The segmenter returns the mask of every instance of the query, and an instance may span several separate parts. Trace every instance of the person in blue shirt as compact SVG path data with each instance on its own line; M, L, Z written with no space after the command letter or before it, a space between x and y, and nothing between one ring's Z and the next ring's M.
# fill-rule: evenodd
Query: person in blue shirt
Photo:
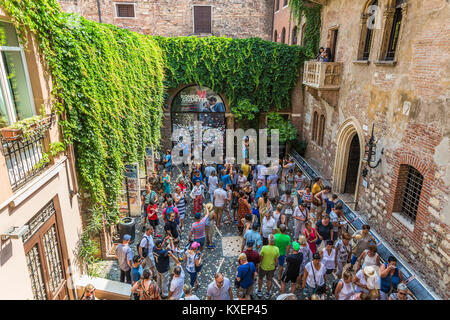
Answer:
M172 164L172 159L170 149L166 150L166 154L164 158L164 164L165 168L169 173L171 172Z
M238 259L240 266L237 268L236 279L239 282L238 293L242 293L245 297L246 300L250 300L250 297L253 292L253 284L256 278L256 268L253 262L249 262L245 253L241 253Z
M326 206L326 213L329 215L333 208L335 207L338 197L336 194L333 194L331 198L331 200L327 198L325 198Z
M195 185L196 185L197 180L198 181L200 181L200 183L203 183L203 178L201 172L198 170L196 170L194 176L192 178L192 184Z
M211 96L208 98L209 106L208 104L208 109L212 112L225 112L225 108L223 103L221 102L217 102L217 98L213 96Z
M139 255L135 255L133 258L133 263L131 271L131 275L132 285L133 285L141 279L143 273L143 269L141 265L141 259ZM134 293L134 298L135 300L139 300L139 295L138 293Z
M252 229L246 231L243 237L243 243L242 241L241 251L243 251L247 249L247 243L252 240L255 245L255 250L259 250L260 249L262 245L262 241L261 234L257 231L259 226L257 222L256 222L252 224Z
M232 182L232 179L231 181L232 173L231 175L226 173L226 169L222 170L222 175L221 179L224 185L225 188L229 183L231 186Z
M263 192L268 192L268 190L266 186L260 181L258 181L257 184L257 190L255 196L255 201L257 202L260 197L262 196Z

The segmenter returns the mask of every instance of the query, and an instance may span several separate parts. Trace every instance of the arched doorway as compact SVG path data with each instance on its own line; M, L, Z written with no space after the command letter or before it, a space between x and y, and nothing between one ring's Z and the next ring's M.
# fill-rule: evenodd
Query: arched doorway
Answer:
M358 175L358 169L360 161L360 147L359 140L357 134L354 135L351 141L349 150L347 166L347 170L344 189L344 193L349 193L353 194L355 192Z
M351 117L344 122L340 127L337 134L337 146L333 176L333 191L340 194L349 193L356 202L358 193L358 187L360 182L361 170L361 163L364 156L364 149L360 146L364 146L364 135L357 119L353 117Z
M222 139L225 138L226 127L225 114L226 110L224 102L221 96L208 87L197 85L190 85L179 91L174 97L171 104L171 122L172 132L177 129L184 128L188 130L191 134L192 143L194 140L194 122L198 121L202 122L202 127L203 133L208 129L218 129L222 134ZM225 140L222 141L225 148Z

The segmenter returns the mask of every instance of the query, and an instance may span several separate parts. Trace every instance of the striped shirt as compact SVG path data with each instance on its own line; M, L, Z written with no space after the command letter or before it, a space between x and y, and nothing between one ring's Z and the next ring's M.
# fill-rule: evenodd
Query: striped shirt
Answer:
M178 203L177 202L176 206L180 215L181 217L181 215L185 215L186 211L186 206L184 194L180 199Z
M191 231L193 232L194 240L204 238L205 236L205 227L207 216L204 217L204 218L197 222L194 222L191 227Z

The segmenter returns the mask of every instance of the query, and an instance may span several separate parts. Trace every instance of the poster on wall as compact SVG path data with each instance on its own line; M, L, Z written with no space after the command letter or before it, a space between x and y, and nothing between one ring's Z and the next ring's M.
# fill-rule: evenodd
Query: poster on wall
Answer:
M146 158L145 157L146 165L146 175L147 177L151 177L153 175L155 162L153 149L150 145L145 148Z
M124 179L126 184L125 187L128 187L128 194L129 212L130 216L141 216L141 204L139 176L139 167L138 163L129 164L125 165L124 175L126 179ZM127 192L126 188L124 192Z
M182 90L176 95L172 104L172 112L212 112L225 113L225 107L223 102L220 96L210 89L209 87L197 86L190 86Z

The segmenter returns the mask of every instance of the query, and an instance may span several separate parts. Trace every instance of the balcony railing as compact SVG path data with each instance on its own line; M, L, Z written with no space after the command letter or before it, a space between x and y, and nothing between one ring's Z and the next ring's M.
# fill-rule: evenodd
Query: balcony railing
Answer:
M38 166L42 158L45 151L45 144L44 140L53 122L53 116L50 121L41 125L34 130L32 130L25 135L21 134L12 138L0 137L2 149L2 153L5 158L6 165L12 190L15 191L38 175L47 167L46 163Z
M335 62L326 62L310 61L306 61L304 67L303 84L310 87L317 89L332 90L338 90L340 87L341 63Z

